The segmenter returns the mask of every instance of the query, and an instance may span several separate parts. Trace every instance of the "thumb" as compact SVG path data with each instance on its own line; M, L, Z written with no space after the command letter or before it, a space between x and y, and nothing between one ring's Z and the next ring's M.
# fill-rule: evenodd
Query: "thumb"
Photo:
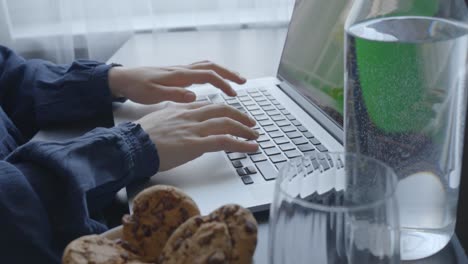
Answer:
M196 96L193 92L181 87L175 87L160 85L158 85L157 90L156 88L158 94L157 96L159 97L161 101L170 101L183 103L187 103L195 101L196 97Z

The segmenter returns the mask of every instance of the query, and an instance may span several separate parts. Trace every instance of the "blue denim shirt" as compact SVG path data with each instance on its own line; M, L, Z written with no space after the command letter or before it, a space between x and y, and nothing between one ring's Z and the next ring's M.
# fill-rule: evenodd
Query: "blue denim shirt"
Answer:
M56 142L27 141L40 129L50 125L64 125L79 122L98 116L106 116L112 119L112 97L109 90L107 76L110 66L92 61L76 61L70 65L58 65L40 60L25 60L6 48L0 46L0 263L59 263L64 247L72 240L80 236L105 231L107 227L91 218L90 213L99 210L114 197L117 191L133 181L146 178L156 173L159 167L159 160L155 146L140 126L132 123L125 123L112 128L97 128L80 137L66 141Z

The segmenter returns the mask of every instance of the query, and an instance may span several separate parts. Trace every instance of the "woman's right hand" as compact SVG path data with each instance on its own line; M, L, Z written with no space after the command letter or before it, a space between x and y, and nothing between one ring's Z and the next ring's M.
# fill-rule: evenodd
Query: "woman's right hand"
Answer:
M258 144L254 141L248 141L241 139L236 139L236 137L252 140L257 139L259 135L257 131L251 128L256 124L254 119L232 107L220 104L196 103L183 104L170 102L159 103L160 109L136 121L148 134L157 147L160 161L160 166L159 171L164 171L183 164L196 158L207 152L223 151L242 152L255 152L258 148Z

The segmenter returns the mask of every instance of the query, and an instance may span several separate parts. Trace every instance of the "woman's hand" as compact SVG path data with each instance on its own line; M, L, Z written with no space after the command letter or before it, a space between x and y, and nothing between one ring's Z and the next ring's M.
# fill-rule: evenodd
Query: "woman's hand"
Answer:
M153 104L165 101L186 102L193 102L196 98L195 94L184 88L194 84L202 84L209 83L218 88L228 95L235 96L236 92L231 87L226 80L229 80L241 84L245 83L245 79L236 73L214 63L207 61L203 61L184 66L162 67L139 67L135 68L117 67L113 67L109 72L109 86L114 97L124 97L135 102L145 104Z
M197 103L182 104L170 102L160 103L160 109L136 121L147 132L157 148L160 160L160 171L164 171L183 164L196 158L207 152L213 152L222 150L236 152L254 152L258 150L258 145L255 141L251 142L244 139L252 140L257 139L259 135L257 131L251 128L256 124L255 120L233 108L229 106L219 104ZM243 139L237 139L232 136L243 138Z

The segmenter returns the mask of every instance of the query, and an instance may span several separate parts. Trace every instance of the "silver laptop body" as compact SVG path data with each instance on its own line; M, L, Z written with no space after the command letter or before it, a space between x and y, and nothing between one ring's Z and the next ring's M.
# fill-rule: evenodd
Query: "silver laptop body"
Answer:
M242 86L231 84L238 92L238 97L233 98L220 94L218 90L207 85L196 87L197 100L228 104L252 115L257 121L257 128L261 134L259 141L260 147L258 153L227 153L223 152L209 153L174 169L156 174L147 182L127 187L129 202L142 189L151 185L164 184L178 187L190 195L200 207L204 215L220 206L229 203L236 203L255 211L268 209L273 197L276 175L284 162L308 154L321 154L330 151L343 151L343 132L342 128L343 116L343 25L348 6L347 1L333 1L325 6L316 6L329 1L305 1L297 0L294 9L277 76L250 80ZM152 106L144 106L131 102L127 102L115 111L115 124L135 120L152 111ZM317 158L316 170L327 170L327 166L334 166Z

